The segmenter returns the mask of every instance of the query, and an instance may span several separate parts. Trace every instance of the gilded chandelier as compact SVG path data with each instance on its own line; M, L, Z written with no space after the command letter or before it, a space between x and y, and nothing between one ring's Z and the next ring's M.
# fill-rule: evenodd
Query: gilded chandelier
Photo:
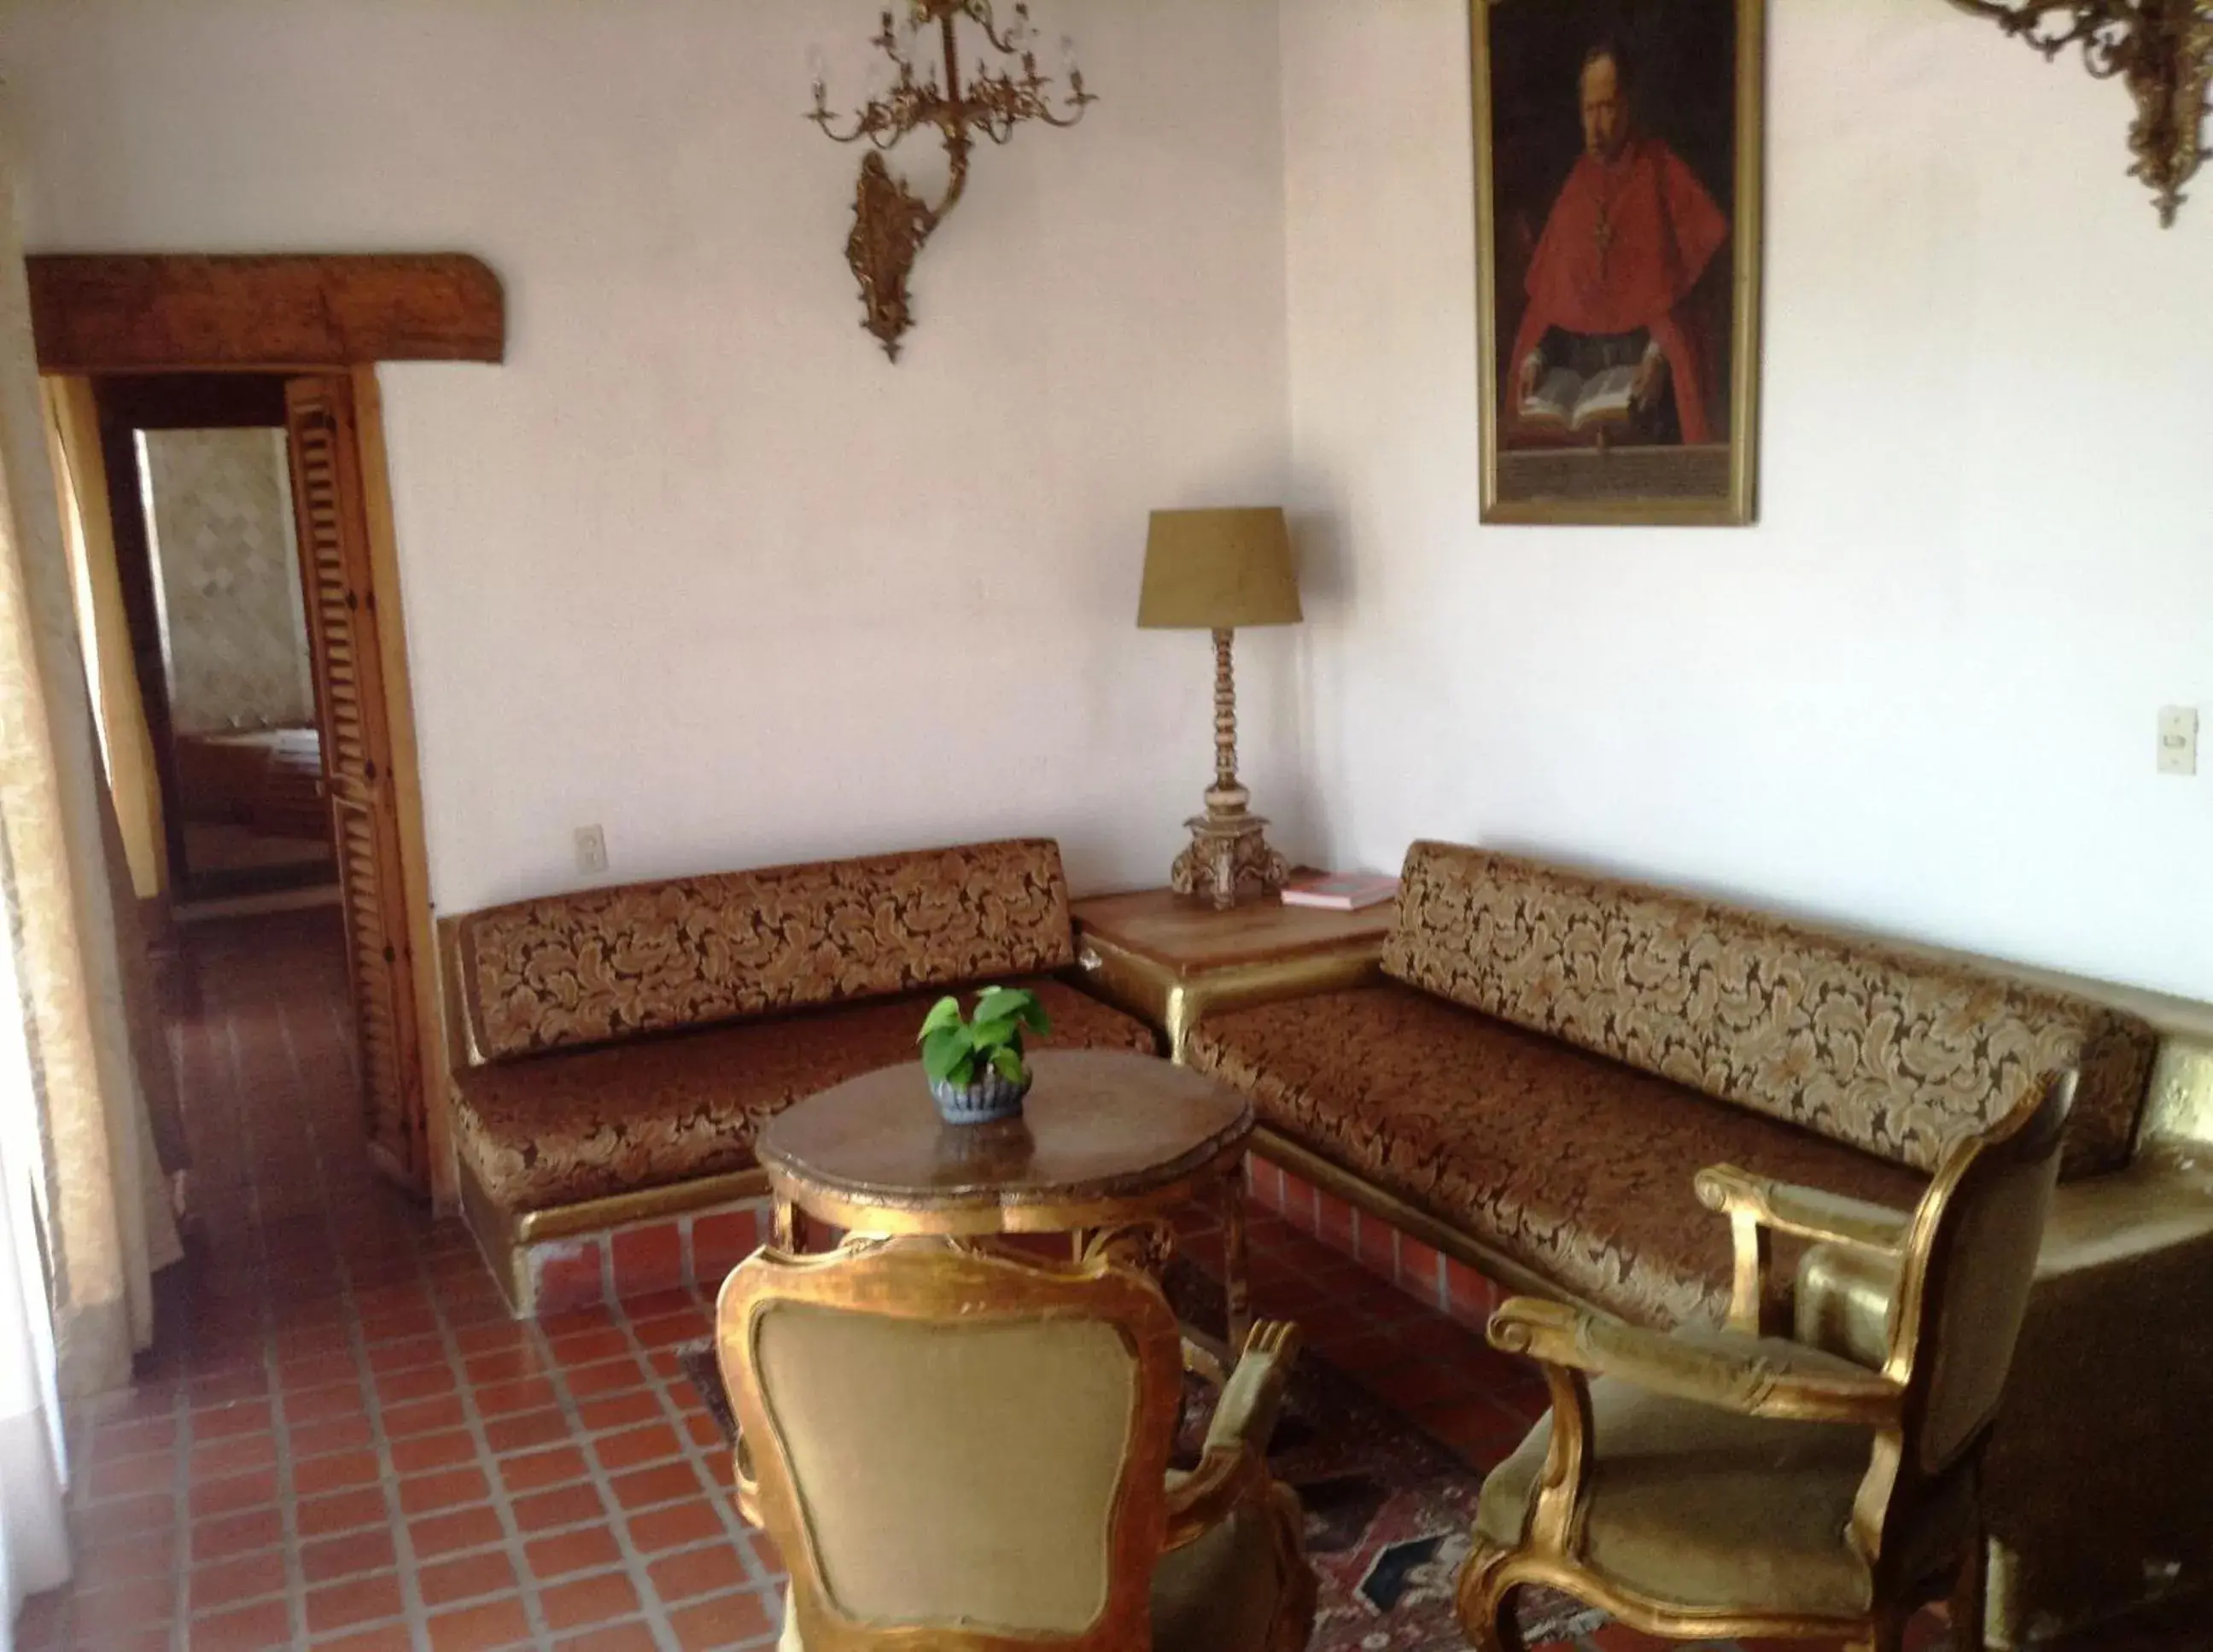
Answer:
M1005 144L1020 124L1038 119L1057 128L1076 125L1095 97L1087 91L1070 40L1061 40L1064 92L1037 67L1038 38L1027 0L1019 0L1003 32L996 21L991 0L908 0L903 25L886 9L872 43L882 53L871 96L844 128L828 107L825 70L818 54L813 67L814 107L808 117L838 143L868 140L876 150L863 158L847 252L866 308L864 325L896 363L903 335L912 321L907 283L915 257L965 192L976 132ZM941 131L950 168L946 193L933 206L890 172L881 154L925 125ZM995 67L980 52L964 82L957 24L963 19L974 25L1000 59Z
M2204 162L2203 132L2213 76L2213 4L2207 0L1953 0L1962 10L1997 21L2009 35L2024 40L2050 59L2078 45L2093 76L2123 79L2134 98L2137 112L2130 138L2135 162L2130 171L2154 192L2163 225L2171 227L2184 196L2181 189Z

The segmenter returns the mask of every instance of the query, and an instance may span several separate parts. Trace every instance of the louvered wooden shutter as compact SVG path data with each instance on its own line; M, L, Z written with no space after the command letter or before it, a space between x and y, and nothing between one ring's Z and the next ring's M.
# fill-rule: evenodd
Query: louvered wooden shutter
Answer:
M390 771L392 759L351 388L345 378L302 378L287 384L288 425L308 631L315 666L324 766L337 850L350 960L365 1121L371 1155L386 1172L418 1191L427 1184L425 1120L397 818Z

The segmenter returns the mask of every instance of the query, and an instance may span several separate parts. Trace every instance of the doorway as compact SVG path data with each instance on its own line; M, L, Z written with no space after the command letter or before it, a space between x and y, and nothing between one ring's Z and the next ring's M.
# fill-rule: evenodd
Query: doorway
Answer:
M110 424L137 430L283 429L307 635L315 686L314 735L338 876L352 1012L351 1080L358 1080L369 1158L390 1177L448 1205L458 1196L450 1142L434 924L378 374L379 363L429 361L496 364L505 359L507 306L497 273L468 253L388 254L33 254L25 262L39 370L51 377L61 450L88 450L88 468L101 467ZM137 804L121 824L141 895L157 899L168 832L147 817L159 760L148 728L109 745L111 791ZM136 603L155 640L138 680L165 684L150 580L127 600L111 578L79 594L96 630L119 636L130 627L99 617ZM101 543L144 521L143 501L107 477L89 491L110 509ZM119 649L87 649L97 678L94 716L137 649L136 631ZM116 698L134 708L144 695L135 684ZM102 568L123 559L118 543Z
M375 446L376 404L373 374L242 372L88 375L81 379L121 623L112 633L129 655L131 716L143 721L157 807L158 885L179 919L236 916L240 901L338 906L369 1156L394 1180L416 1191L436 1192L429 1111L423 985L412 932L421 897L402 846L403 815L416 807L412 744L394 736L406 716L403 640L383 623L377 593L397 578L373 553L371 521L381 506L381 446Z
M317 694L293 501L283 380L272 375L181 375L96 381L95 392L127 621L161 793L170 886L178 917L276 895L338 897L338 872L322 763Z

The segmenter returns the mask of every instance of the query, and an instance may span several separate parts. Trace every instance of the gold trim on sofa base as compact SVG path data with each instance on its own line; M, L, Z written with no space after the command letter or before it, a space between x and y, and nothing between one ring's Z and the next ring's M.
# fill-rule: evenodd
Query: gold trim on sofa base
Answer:
M491 1201L466 1160L459 1160L456 1166L460 1216L493 1277L511 1317L529 1318L529 1288L524 1248L515 1242L510 1216Z
M688 1214L710 1206L770 1195L767 1172L757 1167L526 1213L516 1218L514 1229L516 1239L524 1244L592 1233L641 1222Z

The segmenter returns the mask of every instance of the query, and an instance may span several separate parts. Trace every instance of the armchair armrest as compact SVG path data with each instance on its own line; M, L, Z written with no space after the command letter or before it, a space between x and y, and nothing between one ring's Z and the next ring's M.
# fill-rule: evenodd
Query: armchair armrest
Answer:
M1181 1547L1211 1529L1268 1484L1265 1450L1276 1423L1301 1335L1295 1326L1285 1322L1262 1322L1253 1326L1235 1368L1223 1390L1207 1434L1200 1462L1190 1474L1172 1479L1168 1490L1167 1548Z
M1491 1344L1570 1371L1613 1377L1637 1387L1747 1416L1779 1420L1856 1423L1876 1428L1899 1426L1904 1391L1899 1383L1839 1358L1784 1344L1760 1343L1730 1335L1664 1334L1555 1303L1522 1297L1503 1304L1489 1323Z
M1912 1214L1837 1194L1755 1176L1734 1166L1722 1165L1700 1171L1693 1182L1698 1198L1708 1208L1728 1216L1732 1224L1734 1256L1729 1325L1733 1330L1756 1335L1762 1331L1765 1279L1772 1258L1771 1234L1780 1232L1883 1255L1902 1253L1913 1219Z
M1734 1167L1723 1165L1700 1171L1694 1182L1698 1196L1709 1209L1727 1214L1747 1211L1765 1228L1814 1240L1887 1253L1903 1250L1913 1213L1813 1188L1759 1178Z
M1747 1415L1797 1421L1849 1421L1896 1428L1901 1417L1903 1390L1880 1376L1808 1350L1778 1365L1769 1345L1662 1336L1558 1303L1518 1297L1502 1305L1488 1324L1489 1340L1497 1349L1534 1358L1542 1367L1552 1396L1550 1438L1527 1529L1528 1540L1540 1555L1564 1558L1576 1551L1584 1513L1594 1431L1589 1375L1606 1375L1650 1391Z

